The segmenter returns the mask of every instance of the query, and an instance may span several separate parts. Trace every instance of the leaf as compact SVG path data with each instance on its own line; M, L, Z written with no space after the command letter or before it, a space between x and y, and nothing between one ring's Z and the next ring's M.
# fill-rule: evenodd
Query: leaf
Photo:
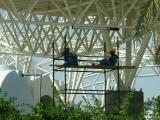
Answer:
M140 9L139 12L140 10L140 15L137 20L137 23L133 32L133 34L135 38L139 38L143 36L145 32L149 29L149 24L151 20L155 13L154 12L155 2L154 4L155 0L147 0L144 4Z

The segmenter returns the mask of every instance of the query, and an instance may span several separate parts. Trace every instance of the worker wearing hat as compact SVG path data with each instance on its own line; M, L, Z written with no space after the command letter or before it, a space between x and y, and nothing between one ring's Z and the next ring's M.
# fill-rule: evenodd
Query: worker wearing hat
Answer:
M113 48L108 52L112 55L109 57L109 61L110 65L115 65L117 62L119 58L118 55L114 54L116 53L116 49L114 48Z
M113 48L109 51L110 55L111 53L115 53L117 51L115 50L117 49Z
M111 56L107 59L108 58L104 58L104 59L100 61L100 65L103 65L114 66L117 62L119 58L115 53L116 53L116 49L114 48L112 48L109 52Z

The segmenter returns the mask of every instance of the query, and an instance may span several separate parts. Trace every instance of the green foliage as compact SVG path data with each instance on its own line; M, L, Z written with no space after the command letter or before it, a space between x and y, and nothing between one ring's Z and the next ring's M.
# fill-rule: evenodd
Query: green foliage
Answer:
M153 97L149 99L145 102L145 115L148 120L160 120L160 96L155 97L157 98Z
M146 0L139 10L140 11L140 15L137 20L137 23L135 27L134 36L137 38L142 37L140 36L144 35L145 32L148 31L150 22L153 17L155 16L155 12L156 6L155 8L156 4L156 0Z
M83 100L85 104L86 104L85 109L87 109L87 113L90 114L90 119L97 120L101 119L104 120L106 119L106 115L104 111L104 107L102 106L100 100L99 102L98 98L94 97L92 97L93 105L88 101L90 100L88 100L84 97L83 96Z
M83 103L85 104L85 108L80 102L77 106L74 106L70 104L66 104L61 100L58 101L55 105L56 106L47 106L47 107L42 103L38 103L37 105L33 106L32 107L32 113L25 115L20 114L20 112L14 105L15 98L10 98L6 99L6 96L0 97L0 120L65 120L114 120L143 120L145 114L145 117L149 120L159 120L160 118L160 96L149 99L145 102L145 104L144 111L142 108L142 114L137 115L135 116L131 116L129 111L130 105L130 100L131 102L133 96L132 91L130 95L129 93L123 100L123 104L119 107L121 108L119 112L119 114L113 114L111 113L107 114L103 111L105 110L101 103L96 97L92 97L92 103L84 97L83 98Z
M119 112L117 115L109 114L111 115L107 116L107 119L109 116L109 119L116 120L143 120L144 118L144 113L143 106L138 107L138 108L136 107L137 108L135 112L135 102L133 101L137 98L134 96L136 96L135 92L129 91L131 92L128 92L122 95L121 98L120 103L121 103L119 108ZM138 109L141 107L142 107L142 109ZM114 112L115 111L111 112L114 113Z
M0 120L17 120L21 119L20 112L14 105L15 98L13 97L7 98L7 95L6 92L4 96L0 96Z
M155 49L156 50L155 53L154 58L155 64L160 65L160 45L159 43Z

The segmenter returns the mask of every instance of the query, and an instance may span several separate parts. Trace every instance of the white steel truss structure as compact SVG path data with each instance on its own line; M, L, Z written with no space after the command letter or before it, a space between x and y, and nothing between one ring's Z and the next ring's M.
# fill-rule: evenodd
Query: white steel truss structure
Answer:
M0 60L1 64L15 65L17 69L23 70L24 73L36 74L40 72L44 76L48 76L52 81L52 67L48 66L52 63L53 45L54 43L54 48L55 58L59 57L64 47L64 39L67 29L69 29L67 36L67 45L71 50L79 56L79 59L84 59L99 60L103 57L93 58L87 58L82 56L104 56L104 49L108 51L113 47L117 47L117 40L119 43L119 47L120 65L127 66L136 66L136 69L128 69L120 70L120 85L121 89L133 89L137 77L159 76L158 70L154 65L153 59L156 45L159 41L159 32L160 20L159 22L160 13L157 8L156 16L150 23L150 28L140 39L136 39L132 34L136 25L136 21L140 14L139 10L147 0L26 0L1 0L0 4ZM104 83L103 73L69 72L71 73L67 73L67 88L72 89L91 89L95 90L100 88L103 89ZM107 72L107 90L113 85L116 90L117 71L113 71L111 72ZM149 67L154 71L153 74L148 74L140 75L139 73L144 67ZM67 96L68 101L74 101L76 96L74 93ZM111 27L118 27L120 31L113 31L109 29ZM62 89L63 83L60 87L59 83L55 83L58 90ZM56 77L57 80L62 81L63 77ZM63 75L63 73L56 73L56 76ZM79 64L91 64L90 62L84 63ZM106 48L104 48L104 42L106 43ZM60 63L62 61L54 63ZM86 94L85 97L89 97Z

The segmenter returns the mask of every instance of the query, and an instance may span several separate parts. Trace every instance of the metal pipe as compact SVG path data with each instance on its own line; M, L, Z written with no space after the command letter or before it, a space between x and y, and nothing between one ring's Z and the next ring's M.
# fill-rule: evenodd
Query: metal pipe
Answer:
M66 89L66 90L73 91L95 91L104 92L106 90L87 90L75 89ZM64 90L60 90L60 91L64 91Z
M74 92L76 93L71 92L67 92L67 94L89 94L93 95L92 94L100 95L104 95L104 93L80 93ZM62 93L58 93L61 94L66 94L65 92L60 92Z
M55 77L54 70L55 72L54 67L54 40L53 43L53 47L52 45L53 49L53 52L52 50L53 54L53 83L52 82L53 92L52 90L53 94L52 97L53 95L53 102L52 100L53 104L53 108L55 106L55 102L54 95L55 94L54 87L55 78L54 77Z

